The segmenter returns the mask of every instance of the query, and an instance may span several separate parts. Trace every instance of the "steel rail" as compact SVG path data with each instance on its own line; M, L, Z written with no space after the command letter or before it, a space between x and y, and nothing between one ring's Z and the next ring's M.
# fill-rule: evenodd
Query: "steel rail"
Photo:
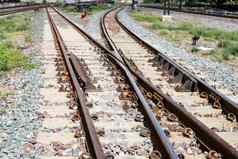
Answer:
M207 83L191 73L180 66L173 60L168 57L162 53L157 49L147 42L133 32L129 30L129 28L122 24L120 20L119 21L118 16L117 14L116 19L117 21L122 28L133 38L141 43L149 49L156 53L159 57L162 62L162 65L167 65L167 68L166 68L169 72L169 70L174 68L175 70L174 74L178 74L180 73L187 78L194 79L190 81L193 83L195 79L195 83L193 85L196 87L193 87L199 90L199 92L206 92L208 95L209 101L213 104L220 103L220 105L224 113L228 114L231 113L235 114L236 116L237 122L238 120L238 103L236 103L220 92L214 88L212 87Z
M97 136L96 130L93 123L86 105L86 98L82 88L81 87L75 72L77 72L74 70L78 68L74 65L75 61L73 54L68 52L63 40L50 14L47 8L47 13L51 28L52 28L52 32L54 36L56 42L62 55L67 69L70 76L71 82L74 88L75 93L80 106L79 108L78 106L78 111L80 112L84 130L86 133L86 137L89 149L93 158L98 159L105 159L104 153L101 145Z
M184 82L188 80L191 82L191 88L189 89L193 90L197 87L197 83L195 79L192 77L180 66L175 63L173 64L177 67L174 67L178 69L174 70L176 72L181 72L183 74L183 78L181 80ZM108 45L112 48L110 49L116 50L120 55L120 53L119 49L118 49L105 28L106 28L103 21L104 21L106 14L110 13L108 12L105 14L104 14L101 20L101 26L103 30L103 34L105 38L109 40L108 41L113 45ZM165 56L166 55L161 54L161 55L166 61L163 62L167 62L169 65L169 63L173 63L170 59Z
M170 8L170 10L177 12L182 12L186 13L197 14L211 16L220 17L225 18L238 19L238 14L230 13L229 12L224 14L219 14L218 12L212 11L213 12L209 11L198 11L187 9L181 9L183 10L175 8ZM148 8L162 9L164 8L158 5L152 4L140 4L139 6L141 7Z
M0 7L0 11L6 9L17 8L21 7L25 7L29 6L40 5L38 4L29 4L31 5L26 4L22 4L20 5L10 6Z
M125 61L127 65L129 70L137 77L140 83L149 90L154 92L154 93L158 94L158 97L160 97L164 104L164 105L168 110L177 115L180 120L186 125L192 128L196 134L199 138L199 142L207 149L209 150L213 150L213 149L220 153L227 158L238 158L238 154L236 150L230 145L220 137L211 130L184 108L179 105L169 96L164 94L161 90L162 89L158 89L146 80L135 71L130 65L124 57L125 56L121 56L121 58L124 58L124 63ZM118 15L116 13L116 19L117 21L123 29L131 35L129 29L128 29L121 23L120 22L118 18ZM114 42L110 42L111 37L108 40L111 48L116 48L116 50L113 50L114 52L119 50L115 44ZM106 30L106 32L104 32L105 28L105 24L101 21L101 26L103 30L104 36L106 37L109 35ZM104 21L105 16L111 11L109 11L103 16L102 20Z
M110 51L103 46L88 34L84 31L77 25L64 15L56 9L54 8L56 12L57 12L69 23L80 33L81 33L85 36L91 41L92 41L99 47L106 52L105 55L115 64L121 69L124 73L135 93L138 99L138 100L142 107L148 120L150 125L155 133L159 143L159 145L163 145L162 146L160 151L162 155L170 158L171 159L178 159L177 155L172 147L172 145L169 140L165 134L164 130L163 130L151 109L145 98L143 94L139 88L132 74L120 59L114 55L114 53Z
M48 4L44 4L42 5L37 5L24 7L22 8L23 7L18 8L11 10L13 9L7 10L1 11L0 9L0 16L2 16L12 14L26 11L33 10L37 9L44 8L48 7Z
M119 50L111 38L107 30L104 22L105 18L105 16L111 12L112 10L110 10L104 14L101 18L100 23L101 29L103 33L103 35L108 42L111 49L115 52L114 55L121 59L124 63L125 62L124 58L122 56L119 51ZM168 140L161 140L161 143L164 149L165 154L163 154L167 157L166 158L174 159L172 158L178 158L177 154L176 154L171 146L172 145L167 145ZM114 8L113 10L114 10L118 8ZM130 68L129 69L131 72ZM115 54L116 52L116 56ZM156 118L155 120L157 120Z
M230 145L201 122L195 118L194 117L193 115L180 106L171 98L167 96L162 95L163 94L165 93L161 92L160 91L161 95L168 99L165 99L165 102L170 105L176 106L175 109L171 109L171 107L166 107L170 110L176 114L182 115L181 116L181 120L188 124L190 127L194 128L195 131L199 137L202 141L202 143L205 143L207 147L215 148L216 152L221 152L225 157L230 158L238 158L238 152ZM172 60L171 60L156 49L146 42L133 32L130 31L126 26L122 24L118 17L118 14L116 14L116 19L120 26L130 35L136 40L142 43L148 48L156 52L162 58L164 58L169 59L170 64L174 67L179 66ZM197 80L197 82L202 82L204 83L198 83L197 87L200 89L202 84L206 83L198 79L198 78L193 75L185 70L183 70L189 74L192 78ZM227 110L227 109L231 110L229 106L226 108L223 107L223 110ZM176 69L182 69L182 67L180 67ZM207 86L203 86L203 90ZM215 90L211 87L213 91ZM236 111L237 110L236 108L238 107L235 107Z

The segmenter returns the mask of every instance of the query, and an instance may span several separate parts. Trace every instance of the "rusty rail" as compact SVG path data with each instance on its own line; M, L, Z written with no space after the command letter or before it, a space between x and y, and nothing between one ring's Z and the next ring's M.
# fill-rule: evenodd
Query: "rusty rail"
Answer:
M18 7L8 9L0 10L0 16L2 16L12 14L26 11L39 9L41 8L45 8L49 6L48 4L39 4L35 5L29 5Z
M29 6L40 5L38 4L19 4L21 5L16 5L12 6L14 5L8 6L0 7L0 11L6 9L14 8L23 7Z
M182 82L186 82L186 80L184 80L184 76L185 78L194 79L190 81L194 87L192 87L198 89L200 93L203 92L207 93L209 101L213 104L219 104L224 112L227 114L235 114L236 116L237 122L238 120L238 103L236 103L231 100L226 96L217 90L212 87L204 81L199 78L191 73L180 66L173 60L166 56L147 42L141 38L133 32L129 30L126 26L122 24L118 18L116 15L116 19L120 26L130 35L136 40L143 44L145 46L149 49L156 53L156 55L158 55L160 62L160 64L164 66L167 71L174 69L173 75L175 76L178 75L182 74L183 76Z
M133 69L125 58L122 52L120 54L120 52L118 53L127 66L130 71L137 77L138 81L141 85L149 90L155 94L155 96L159 97L162 101L167 109L178 116L179 119L186 125L190 127L194 130L196 134L199 138L199 142L208 150L215 150L218 152L222 153L222 155L226 158L238 158L238 154L236 150L225 141L206 126L200 121L197 119L190 113L184 108L177 104L170 96L166 95L159 89L154 86L146 80ZM161 53L159 53L160 57L165 59L168 64L176 68L181 73L185 72L187 74L183 75L188 79L196 80L197 79L192 76L190 76L190 73L184 70L174 62ZM144 44L143 40L138 37L121 23L118 18L116 13L116 19L122 28L134 38L138 41L143 43ZM101 26L105 37L108 37L109 35L106 30L104 22L105 16L111 11L109 11L102 17L101 22ZM114 52L118 52L119 50L115 44L111 39L110 37L107 39L111 48L112 48ZM145 46L149 47L150 45L149 44L145 45ZM196 87L200 86L196 84Z
M56 26L53 21L52 17L50 15L47 8L47 13L50 24L54 38L58 46L64 60L67 69L70 76L71 82L75 92L77 100L80 106L78 107L78 111L80 112L84 130L86 133L86 137L88 145L92 158L99 159L105 159L105 158L102 147L97 136L96 130L94 126L88 110L86 104L86 98L82 88L81 89L80 83L76 75L76 71L77 67L72 61L78 60L74 58L77 56L73 56L73 54L68 52L63 40Z
M56 13L57 12L69 23L79 32L85 36L91 41L92 41L99 47L103 50L105 51L105 55L115 64L118 66L125 75L134 91L142 108L143 109L151 127L154 133L155 133L159 143L159 145L162 145L160 152L161 152L163 156L166 156L172 159L178 159L177 155L174 151L171 144L160 125L160 124L153 113L150 107L142 93L138 86L136 81L135 81L133 76L131 73L123 63L120 58L117 57L110 51L103 46L93 38L85 32L73 22L57 10L55 9Z
M122 56L119 50L116 46L115 44L109 35L106 28L104 21L105 17L111 10L107 11L109 12L106 12L101 19L100 24L101 24L101 28L103 32L103 34L106 40L108 41L109 45L114 52L114 54L113 55L121 59L121 61L125 62L125 60ZM166 136L160 136L160 144L162 144L163 150L164 151L163 155L167 158L173 159L178 158L177 154L174 151L174 150L168 142L169 142ZM159 129L163 129L160 127L159 128L157 131L160 133L162 133L158 131L162 131ZM129 70L131 73L130 67ZM159 124L158 120L157 123ZM142 94L141 94L142 96L144 95ZM140 89L139 91L141 91ZM151 109L150 107L149 109ZM155 120L157 120L156 118ZM154 124L156 124L155 122ZM163 133L164 135L164 132Z

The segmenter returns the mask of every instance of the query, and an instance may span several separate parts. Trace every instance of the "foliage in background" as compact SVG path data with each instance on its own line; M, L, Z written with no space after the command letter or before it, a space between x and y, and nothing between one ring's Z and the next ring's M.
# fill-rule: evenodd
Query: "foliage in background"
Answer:
M64 5L60 6L62 7L64 11L69 12L78 12L78 10L76 6L68 5Z
M98 5L93 5L88 8L89 14L96 14L94 13L110 8L105 4L96 4Z
M186 5L190 5L203 4L220 6L226 4L238 4L238 0L171 0L171 3L181 3ZM160 0L162 1L164 0Z
M109 8L107 4L98 4L94 5L90 5L87 9L88 14L94 14L98 12ZM65 5L64 7L63 5L63 10L67 12L71 12L71 13L75 12L75 13L79 12L79 9L75 6L69 5Z
M154 0L144 0L143 3L154 3L156 1Z
M151 23L159 21L159 22L163 20L162 19L161 16L157 16L153 15L140 13L136 11L133 11L131 15L138 21L142 21L151 22Z
M169 39L176 42L176 37L175 39L174 35L179 35L180 33L184 33L183 36L187 36L185 35L189 34L192 36L197 36L202 37L205 39L214 41L214 40L218 42L218 48L210 52L210 55L214 56L216 59L221 60L226 60L230 59L231 56L235 56L238 57L238 32L234 31L230 32L214 28L211 28L186 22L182 22L175 24L174 23L162 22L162 18L160 16L142 13L134 11L135 12L131 12L131 16L136 20L150 23L152 27L152 29L159 29L160 35L165 35L163 36L169 37ZM194 47L191 51L195 53L195 52L199 51L195 48Z

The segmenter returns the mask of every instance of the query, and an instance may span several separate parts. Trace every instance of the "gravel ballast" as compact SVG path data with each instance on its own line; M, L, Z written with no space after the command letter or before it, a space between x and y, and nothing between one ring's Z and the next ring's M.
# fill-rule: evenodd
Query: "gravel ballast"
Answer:
M209 16L208 15L192 14L188 13L171 11L171 15L173 20L180 22L192 22L195 24L201 24L207 27L221 29L227 31L238 31L238 19L225 18L221 17ZM139 10L146 12L159 15L163 15L163 10L150 8L143 8L143 7Z
M32 14L31 28L32 45L27 48L23 50L23 53L29 56L31 62L36 67L30 70L26 70L18 69L12 73L1 78L0 84L11 88L14 92L13 94L6 97L6 103L1 103L0 107L5 109L1 111L0 118L0 158L5 159L18 159L22 158L26 159L31 158L37 158L36 152L35 152L33 147L29 147L28 144L33 146L30 142L34 141L35 133L37 129L41 126L41 121L37 113L39 107L42 103L40 93L39 91L43 84L43 81L41 77L42 72L40 68L41 63L41 59L38 55L40 50L40 45L42 26L41 24L44 17L42 17L42 12L33 12L25 14Z
M155 34L143 27L128 15L129 8L122 10L119 14L119 20L132 31L147 42L149 43L161 52L169 57L174 60L188 70L202 79L203 79L220 91L230 97L231 99L236 100L238 92L238 74L236 69L226 65L216 62L202 58L198 57L199 56L189 54L185 50L178 48L171 43Z
M80 27L94 38L103 44L104 42L103 38L101 34L100 22L100 18L104 15L107 10L103 10L105 11L100 11L92 15L90 15L84 19L81 19L79 14L77 15L64 12L65 14L66 15L80 26Z

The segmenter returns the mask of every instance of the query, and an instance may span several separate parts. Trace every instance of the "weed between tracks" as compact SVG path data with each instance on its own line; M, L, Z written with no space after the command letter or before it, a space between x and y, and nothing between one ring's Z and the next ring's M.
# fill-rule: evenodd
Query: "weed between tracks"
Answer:
M188 51L195 53L202 53L203 56L207 56L211 58L219 61L228 60L232 60L237 59L238 55L238 32L236 31L230 32L219 29L206 27L199 24L194 24L187 22L163 22L160 16L147 13L143 12L137 12L135 11L130 14L135 20L148 23L149 27L154 30L158 31L160 35L171 41L178 43L187 43L191 45L191 40L193 36L200 36L202 43L209 46L211 45L215 45L212 50L206 51L205 52L196 47L191 46ZM180 46L185 44L179 44Z
M21 53L21 48L23 48L31 42L31 38L29 34L31 19L29 14L21 14L17 15L5 17L0 18L0 72L5 72L18 67L21 67L25 69L30 69L34 67L32 64L30 64L27 56Z

